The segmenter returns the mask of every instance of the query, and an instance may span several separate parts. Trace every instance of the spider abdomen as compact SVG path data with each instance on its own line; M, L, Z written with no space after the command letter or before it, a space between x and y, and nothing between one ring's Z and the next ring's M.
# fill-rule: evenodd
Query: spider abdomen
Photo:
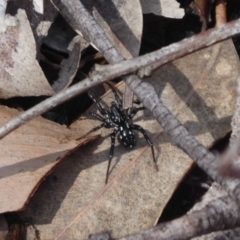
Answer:
M119 138L120 142L126 147L129 148L133 148L133 145L134 147L136 141L135 136L133 130L127 127L123 128L124 127L120 127L120 131Z

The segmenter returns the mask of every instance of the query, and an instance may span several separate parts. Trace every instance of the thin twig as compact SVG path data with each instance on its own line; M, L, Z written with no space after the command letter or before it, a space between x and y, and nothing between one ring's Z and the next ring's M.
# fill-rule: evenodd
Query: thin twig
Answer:
M216 1L215 5L216 4L215 11L216 13L215 12L216 23L216 27L226 23L227 22L226 9L226 0L216 0L215 3Z
M116 49L103 30L96 22L83 5L80 0L51 0L53 4L57 7L60 13L67 19L72 19L69 22L75 30L81 33L87 41L92 42L99 50L102 53L109 63L116 63L125 59Z

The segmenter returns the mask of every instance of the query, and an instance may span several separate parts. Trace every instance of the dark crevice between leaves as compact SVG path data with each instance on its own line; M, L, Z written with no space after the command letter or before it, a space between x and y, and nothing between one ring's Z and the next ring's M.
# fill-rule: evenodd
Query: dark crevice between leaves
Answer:
M11 213L6 213L4 214L5 218L8 223L9 227L9 231L6 240L26 240L26 230L28 226L31 226L32 234L33 235L35 240L40 240L40 233L36 227L32 224L28 222L24 219L21 217L21 213L17 212L9 212Z
M180 217L186 214L195 204L201 200L203 196L211 185L213 181L205 172L196 165L194 165L187 175L184 178L181 182L171 198L165 208L160 218L158 223L166 222ZM227 147L229 143L231 132L229 132L223 138L216 140L213 144L209 149L212 153L218 154L222 153Z

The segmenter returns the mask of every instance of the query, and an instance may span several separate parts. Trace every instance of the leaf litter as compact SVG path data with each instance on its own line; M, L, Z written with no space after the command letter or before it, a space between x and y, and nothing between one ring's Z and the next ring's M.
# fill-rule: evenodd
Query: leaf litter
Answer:
M134 122L145 128L153 141L157 152L157 161L159 172L155 171L150 150L144 138L140 134L135 150L129 151L117 143L109 179L109 184L105 186L104 182L107 166L110 145L109 130L105 129L100 130L102 137L78 150L64 160L41 186L29 204L24 214L25 218L30 218L39 230L43 239L62 239L71 238L86 239L89 234L99 232L110 229L114 238L149 228L154 225L174 191L185 174L192 167L192 161L179 149L171 144L168 138L161 128L146 110L136 115ZM175 61L163 67L147 80L151 82L167 106L174 112L194 136L206 147L211 145L214 140L226 134L230 129L230 120L235 108L231 103L235 101L235 81L238 71L237 58L230 40L222 43L213 61L211 57L215 47L211 47ZM77 135L80 128L79 137L100 123L96 120L90 119L88 113L82 117L70 127ZM109 91L102 99L104 105L108 105L115 99ZM219 66L227 57L229 70L219 71ZM212 61L207 73L202 70ZM185 102L187 94L193 92L187 102ZM94 105L89 111L97 111ZM121 84L118 89L124 89ZM199 85L194 91L194 85ZM200 83L204 75L204 82ZM53 176L58 179L56 182Z
M11 17L7 15L6 20L12 19L12 25L8 26L5 32L0 32L0 56L1 60L0 65L0 70L1 74L0 79L0 83L1 91L0 96L3 100L11 97L22 96L28 96L53 95L54 93L36 59L36 46L32 31L25 12L24 10L18 10L16 17Z
M154 224L179 182L191 166L192 162L187 156L178 149L170 144L167 137L148 112L144 111L136 116L136 122L146 129L151 137L157 150L159 173L155 172L152 161L151 154L144 139L140 135L135 151L128 152L122 147L117 145L113 162L109 185L105 186L104 182L110 145L109 132L102 128L101 132L102 138L84 147L65 159L56 169L42 184L31 201L24 214L26 218L30 218L40 231L42 239L88 238L88 234L112 228L113 236L118 236L148 228ZM161 68L149 81L153 84L166 105L177 114L180 119L197 138L206 146L230 129L230 117L234 111L231 103L235 101L234 91L235 87L235 81L238 70L236 57L230 41L221 48L221 54L214 59L208 71L203 75L204 66L209 63L212 55L211 48L178 60ZM53 155L49 159L49 166L58 157L54 155L57 151L65 151L57 149L58 141L62 144L69 144L69 139L75 139L70 135L79 136L85 131L100 123L83 117L73 125L68 135L63 128L58 128L57 134L53 133L56 139L52 141L55 149ZM29 145L34 149L33 143L47 144L44 139L37 140L33 137L29 137ZM40 122L44 121L43 130L46 126L48 135L54 123L46 124L44 120L37 118ZM39 135L39 131L26 127L26 133ZM105 95L108 106L113 99L109 93ZM228 59L227 69L221 71L225 59ZM43 146L44 152L52 145ZM185 97L190 93L186 107ZM50 171L45 169L41 177ZM201 92L202 88L209 89L209 91ZM190 85L199 86L194 89ZM35 170L39 165L31 167ZM201 77L205 82L198 81ZM42 128L35 124L36 129ZM202 59L201 64L196 59ZM13 137L17 142L19 137ZM28 190L31 196L33 191ZM33 172L30 167L29 174ZM208 86L216 86L212 89ZM221 99L227 99L224 103ZM228 92L224 95L226 88ZM206 125L202 126L205 120ZM30 184L26 180L26 185ZM191 71L187 72L188 67Z
M4 138L0 140L1 146L0 151L1 155L0 168L0 193L1 197L0 202L0 213L22 210L46 175L50 173L55 166L65 157L75 149L89 141L91 139L83 139L79 141L74 140L74 136L70 130L65 127L45 119L39 117L37 118L11 133ZM2 125L19 114L19 111L1 106L0 109L0 124ZM93 140L96 137L92 137Z

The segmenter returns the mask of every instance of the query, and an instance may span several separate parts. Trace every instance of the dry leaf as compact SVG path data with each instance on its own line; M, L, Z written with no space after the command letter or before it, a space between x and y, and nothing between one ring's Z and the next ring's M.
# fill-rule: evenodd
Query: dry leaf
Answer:
M18 10L18 13L15 18L11 17L11 27L9 24L5 32L0 32L0 60L1 58L0 69L1 74L0 81L0 98L8 98L18 96L28 96L51 95L54 93L52 89L44 75L36 59L36 48L35 41L33 37L32 32L26 14L24 10ZM7 15L5 22L9 18Z
M55 8L50 1L46 1L40 0L28 1L30 0L22 0L20 1L8 1L8 5L7 10L10 15L15 15L18 9L23 9L26 11L27 17L31 24L30 24L36 43L37 52L37 56L39 55L39 51L42 43L43 38L45 38L52 23L57 16L58 12ZM38 13L40 14L36 14L36 10Z
M81 41L82 37L78 36L76 36L71 42L69 45L68 49L69 51L69 55L68 59L62 61L61 66L61 70L59 73L59 77L54 83L52 86L52 87L56 93L62 90L67 88L72 82L78 69L79 64L81 55Z
M44 13L43 8L44 10L43 4L44 6L43 0L33 0L34 10L39 13L42 14Z
M2 53L4 61L2 65L3 71L5 74L3 75L4 81L2 81L2 91L0 97L5 98L16 96L28 96L51 95L55 92L58 92L64 89L70 85L78 68L81 54L80 41L79 37L74 38L70 43L68 49L69 57L61 63L61 70L59 74L59 78L54 83L52 87L49 84L36 60L36 44L31 32L32 31L27 21L27 18L24 11L19 10L20 22L19 27L8 27L7 31L3 33L5 37L2 41L7 41L2 46ZM42 30L43 22L39 22L40 25L38 30ZM43 36L38 36L37 40L39 41ZM13 54L9 54L9 52L13 52ZM13 39L12 36L16 36ZM17 49L15 54L15 48ZM5 54L7 50L8 54ZM30 10L28 10L29 15ZM38 33L42 32L37 31ZM14 19L16 24L16 20Z
M84 40L82 36L76 35L76 33L61 16L57 17L49 29L44 27L46 23L42 22L40 23L43 28L48 30L47 35L42 41L43 44L48 47L54 51L64 53L69 57L63 60L60 65L60 71L57 76L59 76L57 80L52 83L52 88L56 93L67 88L72 82L75 76L78 69L81 56L81 51L90 45ZM38 37L41 38L41 36Z
M181 121L186 124L185 125L189 131L208 147L215 140L224 136L232 128L230 127L230 121L235 109L235 100L236 100L236 80L239 73L239 68L237 63L237 55L231 40L228 40L192 54L173 62L173 64L168 64L167 67L163 67L157 71L151 79L151 81L159 81L160 78L160 84L165 87L166 94L161 96L164 103L176 114ZM176 109L175 107L173 108L173 99L174 95L172 95L172 92L176 92L175 102L180 104ZM185 115L182 115L183 110L187 111L189 116ZM169 95L173 96L172 98L169 98ZM179 73L183 73L181 77ZM168 74L165 74L165 70ZM173 110L175 108L175 112Z
M179 8L179 4L180 5L176 0L140 0L144 14L152 13L156 15L172 18L182 18L184 15L184 10Z
M141 6L138 0L130 0L132 1L124 0L105 0L103 5L101 1L87 0L83 0L82 3L90 13L91 13L98 23L103 29L106 34L120 54L121 54L126 58L131 58L131 56L138 56L141 42L143 21L142 17Z
M86 140L77 141L72 140L74 137L70 130L65 127L39 117L6 136L4 139L0 140L1 147L0 152L1 159L0 164L0 193L1 197L0 202L0 213L11 211L16 211L22 209L31 196L35 191L37 187L46 174L50 172L56 164L67 155L79 146L86 143ZM8 121L20 113L16 110L1 106L0 109L0 125L4 125Z

